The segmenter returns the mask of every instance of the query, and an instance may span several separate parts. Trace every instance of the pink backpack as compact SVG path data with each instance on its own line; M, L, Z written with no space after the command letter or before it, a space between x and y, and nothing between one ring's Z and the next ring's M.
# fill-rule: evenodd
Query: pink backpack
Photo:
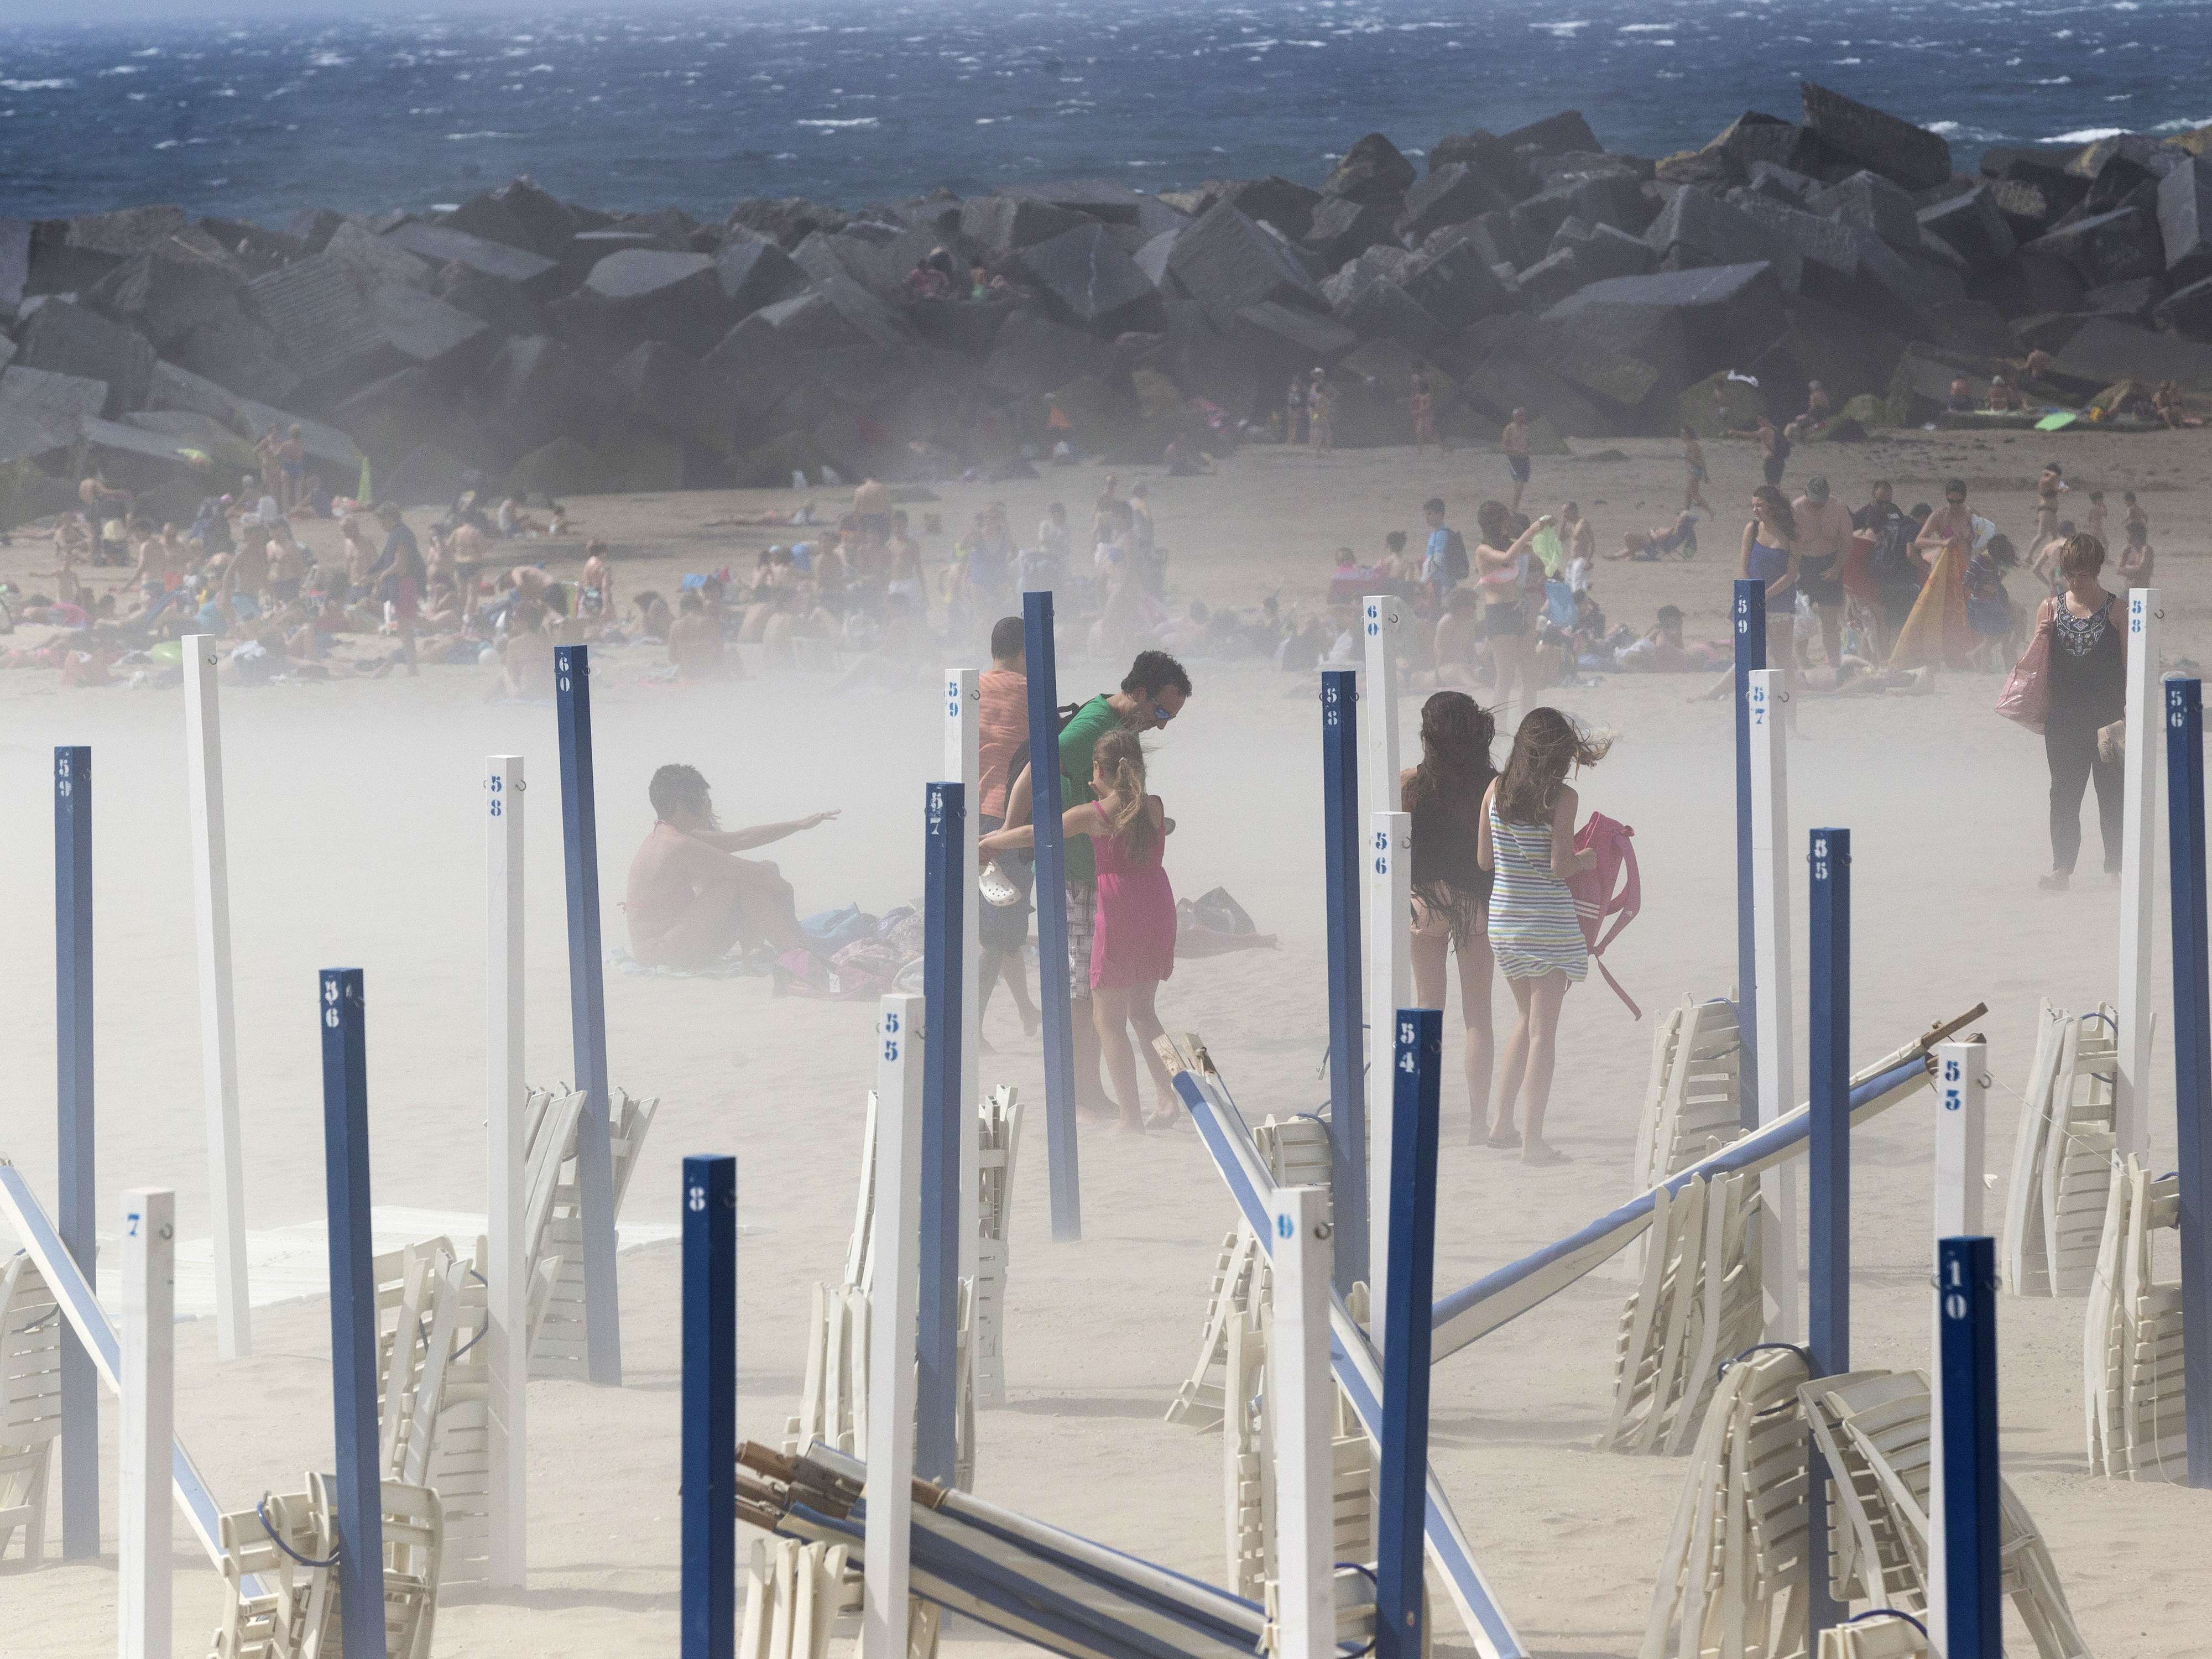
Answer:
M1594 811L1575 836L1575 851L1595 853L1595 865L1567 879L1589 954L1605 981L1638 1020L1642 1012L1600 960L1607 946L1638 916L1641 903L1640 877L1632 828ZM1614 918L1609 929L1603 928L1607 916Z

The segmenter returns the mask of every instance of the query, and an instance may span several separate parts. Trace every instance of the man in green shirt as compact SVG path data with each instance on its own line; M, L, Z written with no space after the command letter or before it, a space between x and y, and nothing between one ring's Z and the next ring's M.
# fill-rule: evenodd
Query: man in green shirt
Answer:
M1059 753L1062 811L1095 799L1091 786L1093 750L1102 737L1119 728L1143 732L1163 728L1181 713L1192 692L1189 677L1177 660L1164 652L1148 650L1138 653L1118 692L1093 697L1081 706L1059 735ZM1064 843L1070 994L1081 1015L1087 1015L1091 989L1090 971L1096 900L1094 854L1088 836L1075 836ZM1078 1105L1104 1113L1119 1109L1106 1096L1099 1075L1099 1046L1096 1029L1089 1017L1072 1020ZM1009 793L1006 822L1008 828L1031 822L1030 777L1025 765Z

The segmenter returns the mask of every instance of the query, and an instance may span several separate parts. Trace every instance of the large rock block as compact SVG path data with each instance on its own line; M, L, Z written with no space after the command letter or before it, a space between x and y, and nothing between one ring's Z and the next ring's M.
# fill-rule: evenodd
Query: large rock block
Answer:
M343 386L356 385L395 368L386 337L355 266L325 252L257 278L248 286L255 312L276 336L305 384L319 393Z
M238 396L278 406L289 406L304 383L276 332L256 317L239 316L194 329L170 349L170 359L183 368L216 383Z
M2149 386L2171 378L2187 393L2198 397L2212 392L2212 347L2168 335L2155 334L2101 315L2087 320L2053 357L2050 373L2087 388L2101 388L2122 379L2136 379Z
M1036 198L1005 194L971 198L961 204L959 229L963 239L984 252L1004 254L1067 232L1090 222L1085 216Z
M1646 240L1610 224L1587 225L1571 216L1554 235L1553 248L1571 247L1588 280L1650 274L1659 269L1658 253Z
M1763 261L1770 264L1786 294L1798 290L1803 260L1797 248L1760 219L1701 189L1685 187L1676 191L1646 232L1644 239L1658 254L1662 269L1674 270L1747 264Z
M2022 251L2055 257L2070 266L2087 288L2160 273L2166 269L2166 252L2157 219L2140 208L2124 208L2072 221L2038 239Z
M441 225L411 219L383 233L388 241L439 266L457 264L485 278L507 283L526 296L539 302L551 298L558 289L561 267L556 260Z
M1754 355L1773 343L1787 326L1784 296L1770 264L1760 262L1602 280L1584 288L1544 313L1544 320L1578 330L1586 339L1651 364L1664 384L1678 387Z
M1481 319L1516 308L1519 301L1495 273L1487 238L1480 234L1449 242L1433 252L1425 249L1407 262L1399 280L1409 297L1447 331L1461 330Z
M2197 342L2212 342L2212 276L2206 276L2173 292L2159 302L2153 313L2156 325Z
M32 368L106 384L106 394L101 414L113 416L143 406L157 359L155 349L141 334L82 305L48 297L17 332L18 354L9 374Z
M297 425L307 465L337 481L356 481L362 452L343 431L303 416L230 391L218 383L166 361L157 364L147 397L150 410L197 412L206 415L246 438L256 439L273 428L287 431Z
M1322 195L1357 203L1379 203L1406 196L1414 185L1417 174L1413 166L1382 133L1370 132L1356 140L1322 183Z
M1437 321L1397 283L1386 278L1376 278L1360 284L1333 308L1334 318L1362 340L1395 339L1417 350L1425 349L1439 332Z
M1465 222L1487 212L1509 210L1513 204L1481 173L1464 163L1449 163L1433 169L1407 192L1405 206L1396 226L1400 236L1419 239L1444 226Z
M1468 166L1482 177L1507 201L1516 201L1537 188L1537 181L1528 161L1505 140L1485 130L1477 129L1468 134L1443 137L1428 149L1427 164L1431 171L1452 163Z
M0 325L12 321L23 298L29 274L32 222L21 218L0 217Z
M436 285L436 270L430 262L371 232L358 220L344 220L335 227L319 251L350 266L365 286L374 288L387 284L399 284L431 291Z
M1217 201L1237 210L1249 220L1269 223L1288 241L1297 242L1310 231L1312 213L1322 200L1319 192L1277 174L1261 179L1226 181L1219 187Z
M1522 303L1540 310L1558 303L1595 279L1583 264L1573 246L1562 246L1516 275L1516 284Z
M550 259L558 259L580 227L573 210L525 176L478 195L435 222L445 228L526 251Z
M83 304L145 336L159 352L171 349L193 329L228 322L243 316L246 294L244 281L228 265L169 260L138 253L114 269L82 295Z
M1163 319L1158 288L1140 267L1115 243L1105 227L1092 222L1024 248L1017 255L1019 267L1056 317L1077 326L1109 334L1158 328Z
M1359 344L1358 335L1329 317L1272 301L1246 307L1236 313L1227 331L1231 344L1249 354L1265 385L1317 368L1329 368Z
M1805 126L1830 149L1912 191L1930 188L1947 180L1953 172L1949 146L1943 137L1807 80L1799 84Z
M731 210L725 225L726 233L741 228L770 238L787 251L794 248L808 235L817 231L836 232L850 222L851 216L839 209L824 206L801 198L751 198L739 201Z
M1318 309L1322 302L1317 286L1281 237L1272 234L1231 205L1224 202L1208 210L1181 233L1169 258L1167 269L1186 295L1207 307L1217 319L1226 319L1247 307L1275 301Z
M106 381L13 364L0 371L0 465L68 448L81 440L86 421L99 418L111 393Z
M1079 379L1108 379L1118 372L1121 362L1112 345L1088 333L1034 313L1017 312L1001 325L984 372L989 385L1016 398L1037 396Z
M1006 185L1000 193L1043 204L1103 223L1135 229L1147 238L1170 228L1184 216L1171 206L1114 180L1092 179Z
M2088 314L2107 316L2147 328L2151 326L2155 309L2166 295L2168 287L2161 276L2144 276L2092 289L2083 295L2082 310Z
M370 312L388 347L399 358L416 364L438 367L452 378L469 374L489 357L495 343L492 331L481 319L429 294L404 284L386 284L370 290Z
M600 260L581 287L552 304L547 312L556 331L570 343L610 362L645 340L658 340L698 355L713 349L736 319L719 278L715 259L702 253L625 250Z
M2193 155L2169 172L2159 184L2157 216L2167 271L2175 283L2187 284L2212 273L2212 161Z
M1501 142L1511 149L1544 155L1601 152L1604 148L1580 112L1567 109L1501 135Z
M1863 168L1841 181L1818 188L1806 204L1814 212L1869 231L1903 253L1916 253L1919 247L1919 226L1913 197L1883 176Z
M717 278L732 317L739 318L795 295L806 287L807 275L774 240L749 232L729 234L714 259Z
M131 258L142 253L160 256L191 229L184 210L172 205L152 205L66 219L36 221L29 236L25 292L31 295L82 292Z
M1316 210L1302 245L1334 268L1358 256L1370 247L1389 240L1403 205L1401 198L1387 198L1366 202L1334 197L1325 199ZM1171 246L1173 233L1166 233L1167 246ZM1146 246L1158 246L1160 238Z
M502 466L562 435L587 443L595 440L603 416L609 412L603 375L564 342L547 336L507 341L477 385L479 399L490 424L488 435Z
M1978 185L1972 189L1919 210L1917 216L1920 228L1956 252L1972 272L1993 268L2009 257L2016 245L2009 223L1999 207L1994 191L1988 185Z

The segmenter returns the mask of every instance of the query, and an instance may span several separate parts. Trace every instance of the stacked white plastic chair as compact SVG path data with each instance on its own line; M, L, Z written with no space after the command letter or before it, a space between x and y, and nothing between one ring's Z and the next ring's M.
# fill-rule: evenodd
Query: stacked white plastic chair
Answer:
M771 1536L753 1542L743 1579L744 1609L736 1647L736 1659L827 1659L833 1627L839 1613L857 1605L858 1578L848 1575L847 1547Z
M1838 1601L1859 1601L1919 1614L1926 1609L1931 1444L1929 1386L1923 1372L1868 1370L1816 1380L1801 1390L1814 1437L1829 1465L1834 1497L1830 1526L1832 1588ZM2012 1600L2043 1659L2085 1659L2088 1653L2041 1534L2008 1483L2000 1483L2000 1591Z
M1759 1182L1754 1176L1732 1175L1708 1179L1692 1177L1675 1192L1658 1189L1640 1279L1623 1308L1617 1341L1613 1405L1600 1443L1601 1449L1630 1453L1675 1455L1688 1449L1698 1429L1723 1360L1759 1343L1765 1331L1758 1236L1763 1213Z
M1796 1350L1773 1346L1744 1356L1723 1372L1700 1429L1686 1484L1666 1544L1647 1621L1640 1659L1705 1659L1705 1656L1787 1656L1803 1652L1806 1644L1807 1449L1799 1389L1808 1375L1805 1362Z
M526 1220L532 1261L558 1257L561 1266L532 1346L531 1377L588 1380L580 1194L575 1164L575 1127L583 1097L563 1086L555 1092L532 1091L526 1107ZM631 1175L657 1110L658 1099L636 1101L618 1089L610 1117L614 1205L618 1218ZM550 1187L541 1180L541 1165L550 1165Z
M2132 1155L2112 1182L2086 1321L2084 1351L2086 1425L2090 1467L2094 1473L2142 1481L2183 1481L2186 1477L2183 1314L2179 1282L2157 1277L2154 1249L2160 1235L2179 1228L2179 1176L2152 1179Z
M978 1404L994 1407L1005 1404L1004 1312L1010 1261L1010 1223L1022 1111L1016 1090L1001 1085L979 1106L979 1194L973 1324L975 1389Z
M1655 1033L1652 1069L1638 1129L1632 1192L1643 1192L1732 1143L1742 1134L1741 1103L1741 1038L1734 1008L1728 1001L1686 1000L1667 1012Z
M33 1565L43 1561L52 1449L61 1431L59 1390L62 1316L51 1288L28 1255L18 1254L0 1270L0 1558L4 1558L17 1531L22 1534L21 1561Z
M337 1659L342 1653L338 1581L334 1564L340 1550L334 1483L327 1474L310 1473L304 1492L264 1498L258 1508L222 1516L218 1526L229 1601L214 1638L210 1659ZM385 1624L388 1659L430 1659L441 1575L444 1522L437 1494L427 1487L386 1480L380 1486Z
M2042 1005L2035 1052L2020 1121L2001 1249L2002 1281L2015 1295L2075 1296L2087 1294L2092 1282L2112 1182L2115 1145L2113 1085L2118 1062L2116 1017L2108 1006L2083 1016Z
M1267 1304L1269 1279L1267 1255L1248 1223L1241 1219L1235 1229L1224 1236L1210 1283L1198 1357L1189 1376L1178 1389L1165 1413L1165 1420L1206 1431L1223 1423L1229 1395L1227 1371L1231 1326L1237 1318ZM1278 1185L1330 1186L1332 1152L1326 1123L1316 1117L1298 1115L1283 1119L1267 1118L1253 1133L1254 1142Z

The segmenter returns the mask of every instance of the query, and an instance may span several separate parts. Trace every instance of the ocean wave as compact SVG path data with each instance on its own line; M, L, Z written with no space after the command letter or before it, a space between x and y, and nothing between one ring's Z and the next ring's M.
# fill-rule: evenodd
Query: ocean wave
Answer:
M841 119L818 118L797 120L793 124L798 126L820 130L833 130L877 127L879 124L879 117L863 117Z
M471 132L450 133L442 136L447 142L464 142L513 137L519 135L511 132L488 130Z
M2041 142L2053 143L2091 143L2121 136L2129 130L2118 127L2099 127L2081 129L2051 136Z
M1532 23L1528 26L1532 31L1546 32L1561 39L1571 39L1576 33L1589 27L1588 19Z
M42 79L0 79L0 90L18 93L44 90L68 89L77 84L73 79L63 77Z
M100 72L100 76L106 76L137 75L145 72L145 66L136 64L114 65Z
M1664 33L1678 26L1673 23L1634 23L1619 26L1616 32L1622 33Z

